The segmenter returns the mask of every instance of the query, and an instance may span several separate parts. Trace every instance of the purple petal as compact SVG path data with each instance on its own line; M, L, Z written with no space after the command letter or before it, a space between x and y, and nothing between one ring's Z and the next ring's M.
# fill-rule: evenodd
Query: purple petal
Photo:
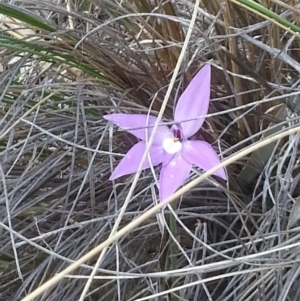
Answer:
M159 183L159 187L160 201L164 201L164 200L172 195L179 187L183 185L190 172L192 165L183 159L179 153L178 155L174 156L172 160L167 165L162 167L160 175Z
M146 143L142 141L133 146L127 153L116 168L112 174L109 179L113 180L122 176L131 174L137 171L140 164L143 156L146 149ZM161 163L163 159L163 150L161 146L152 145L150 149L149 154L151 159L151 163L147 157L141 170L148 169L151 165L155 166Z
M182 157L190 163L199 167L205 171L207 171L217 165L221 162L217 154L213 148L209 143L202 141L187 141L183 143L182 152ZM225 180L228 180L223 167L215 172L215 175L219 176Z
M210 96L211 70L210 65L205 65L192 80L179 99L175 109L174 118L175 122L178 122L195 118L206 115L208 111ZM201 127L205 119L203 118L181 123L183 133L185 137L188 138L197 132Z
M118 126L123 129L131 129L127 131L134 135L138 138L145 141L147 137L148 141L153 131L153 127L157 119L155 116L140 114L112 114L108 115L104 115L103 118L112 122ZM154 139L153 144L161 144L163 140L171 135L170 129L160 121L161 126L159 126L156 132ZM132 130L136 127L137 129Z
M174 157L178 155L179 154L170 154L165 151L163 153L163 157L162 166L167 166Z

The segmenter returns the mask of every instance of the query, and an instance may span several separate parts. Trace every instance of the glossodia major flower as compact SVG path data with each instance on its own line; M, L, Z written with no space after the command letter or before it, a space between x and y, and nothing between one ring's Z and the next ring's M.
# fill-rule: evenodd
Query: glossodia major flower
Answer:
M174 125L170 128L161 122L155 134L152 146L151 146L148 157L143 164L142 169L146 169L152 166L156 166L162 163L159 181L159 191L160 201L164 200L173 194L179 187L183 185L189 174L193 165L194 165L206 171L221 163L217 154L210 144L204 141L196 140L187 140L200 129L204 121L202 117L206 115L208 111L210 97L211 69L210 65L205 65L192 80L179 99L174 112ZM141 140L130 149L124 157L111 175L110 180L116 179L122 176L134 173L137 171L146 148L147 139L151 136L157 117L143 114L111 114L103 116L105 119L126 130ZM219 169L214 174L227 181L227 178L224 169Z

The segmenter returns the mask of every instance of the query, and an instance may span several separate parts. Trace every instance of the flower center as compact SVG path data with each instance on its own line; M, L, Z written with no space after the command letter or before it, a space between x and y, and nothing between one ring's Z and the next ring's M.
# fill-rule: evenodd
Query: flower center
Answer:
M171 129L172 133L173 133L173 137L174 141L181 141L182 137L181 136L181 132L179 128L178 129L176 125L175 127Z
M166 138L163 142L163 147L166 152L170 154L174 154L181 150L182 146L182 143L177 139L179 138L174 137L172 138Z
M163 141L163 147L166 152L170 154L174 154L180 151L182 147L182 135L180 127L177 125L175 125L171 128L171 132L173 137L167 138Z

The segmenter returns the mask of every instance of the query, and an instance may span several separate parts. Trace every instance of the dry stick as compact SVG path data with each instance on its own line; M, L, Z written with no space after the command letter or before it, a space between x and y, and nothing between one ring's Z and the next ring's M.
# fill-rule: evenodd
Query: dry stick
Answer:
M74 30L75 26L74 25L74 21L73 17L69 14L68 16L69 26L71 30ZM72 12L71 1L72 0L67 0L67 9L69 13Z
M243 104L242 94L241 96L240 93L243 92L242 83L242 79L238 77L234 76L233 79L234 87L234 91L233 91L235 98L237 107L241 107ZM225 0L226 6L226 10L228 11L224 13L224 21L226 25L227 25L225 29L227 34L229 36L235 32L232 28L234 24L230 24L234 21L232 21L231 11L232 6L229 0ZM234 57L238 57L238 50L237 41L235 36L228 38L228 44L230 53L232 53ZM238 118L237 122L238 130L239 130L238 135L241 139L243 139L245 134L245 122L247 122L244 116L243 118ZM239 70L239 66L232 60L231 61L231 69L234 74L240 74ZM241 117L241 112L237 112L237 117ZM233 13L235 11L233 10L232 10Z
M300 126L287 130L284 132L265 139L233 155L218 165L203 174L180 189L167 199L153 207L124 227L113 236L109 238L86 254L61 272L56 275L20 301L32 301L36 297L37 297L52 286L58 282L81 265L95 256L102 250L108 247L116 241L137 227L168 204L180 197L180 196L200 183L218 170L227 166L248 155L254 151L287 136L300 132Z
M150 148L162 117L172 90L179 71L182 62L184 58L185 54L193 29L196 20L197 14L197 10L201 0L197 0L195 4L193 13L184 44L183 45L181 52L176 65L167 91L163 102L156 122L153 129L152 135L151 135L137 172L135 176L132 184L125 200L124 204L121 209L120 213L110 234L109 239L115 235L119 226L123 216L129 203L135 188L141 172L143 164L148 156ZM95 275L96 275L98 267L99 267L107 251L108 247L105 247L102 251L88 280L81 294L79 301L83 301L86 295Z

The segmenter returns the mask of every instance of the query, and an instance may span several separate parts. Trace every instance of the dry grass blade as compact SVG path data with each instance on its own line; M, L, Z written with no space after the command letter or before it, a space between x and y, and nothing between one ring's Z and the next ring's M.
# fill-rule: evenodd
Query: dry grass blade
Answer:
M183 300L243 301L296 300L300 299L299 284L299 229L298 204L299 192L299 102L299 38L283 26L240 5L242 1L203 1L198 7L193 1L121 0L47 1L26 0L17 2L2 1L0 5L0 106L0 300L29 300L37 291L41 300L90 300L172 300L173 291ZM136 140L125 132L108 126L102 116L111 112L150 113L169 121L173 114L174 103L201 66L208 61L212 67L211 101L209 115L203 128L195 137L209 142L226 161L229 180L227 185L194 169L184 190L175 213L178 227L177 270L169 270L168 265L170 259L160 229L167 229L168 208L163 215L153 215L164 205L152 206L157 200L157 179L160 168L123 178L112 183L108 179L114 167ZM255 2L295 25L299 25L299 0L285 2L273 0ZM193 12L197 13L191 36L186 39ZM179 70L177 64L181 53L185 55ZM104 250L101 260L97 265L99 251ZM171 277L176 277L176 284L170 287Z
M111 236L105 241L86 254L64 270L52 278L29 295L21 300L24 301L31 301L53 285L64 278L64 277L78 268L84 263L99 253L99 252L108 247L113 243L127 234L160 210L164 208L167 204L181 196L184 192L188 192L192 188L214 173L218 169L222 166L223 167L227 166L231 163L233 163L242 158L246 155L260 148L285 137L300 132L300 126L299 126L278 134L243 150L224 161L220 164L202 175L179 190L172 196L147 211L132 222ZM300 243L298 242L294 244L287 246L288 250L290 248L299 247ZM277 248L271 252L280 251L281 248ZM265 269L258 269L257 271L263 272ZM168 292L163 292L162 295L166 294ZM147 298L140 299L143 300L149 299ZM227 277L223 275L223 276L219 278ZM182 289L179 287L175 289ZM283 247L284 251L286 247ZM168 272L172 274L172 271Z

